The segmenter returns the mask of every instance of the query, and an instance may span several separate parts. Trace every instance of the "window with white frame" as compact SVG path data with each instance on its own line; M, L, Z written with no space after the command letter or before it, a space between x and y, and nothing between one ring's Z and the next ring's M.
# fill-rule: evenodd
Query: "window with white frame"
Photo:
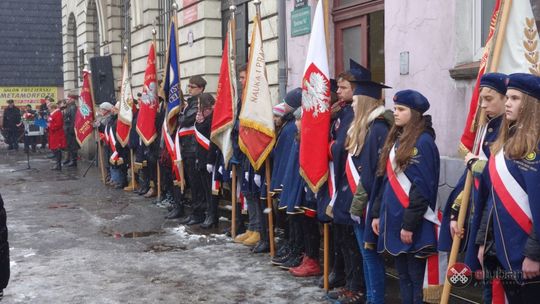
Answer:
M480 1L474 1L473 8L473 16L474 28L472 37L473 41L474 59L477 60L481 59L483 48L484 46L490 31L490 25L492 14L497 0L482 0Z

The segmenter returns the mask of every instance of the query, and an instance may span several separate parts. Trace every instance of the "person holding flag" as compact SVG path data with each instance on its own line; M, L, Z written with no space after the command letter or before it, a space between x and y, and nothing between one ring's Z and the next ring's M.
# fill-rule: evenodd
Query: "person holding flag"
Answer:
M192 209L193 213L180 221L181 224L192 225L200 224L205 220L206 200L206 196L205 189L198 174L197 167L197 149L198 145L197 141L195 125L198 111L199 111L199 100L206 87L207 81L199 75L190 77L188 87L190 96L186 101L178 118L178 133L180 145L181 155L185 170L187 179L191 190ZM204 165L204 171L206 171L206 159Z
M330 173L332 179L335 184L335 189L342 184L341 179L345 179L345 167L348 153L346 149L347 134L354 117L354 112L351 106L353 99L354 91L361 81L371 81L371 72L363 67L352 59L350 61L350 70L339 74L337 78L337 91L339 102L342 106L336 115L336 119L330 131L330 139L329 148L330 158L333 164L333 172ZM335 300L355 297L364 291L364 285L362 265L362 257L357 243L353 225L354 221L348 216L335 218L333 214L333 207L342 204L351 205L343 195L338 196L338 192L334 191L333 196L327 207L327 214L333 218L333 227L335 231L334 246L334 250L339 252L337 256L342 256L344 261L345 284L344 288L329 293L328 297Z
M500 129L499 135L492 146L487 168L488 181L486 182L490 195L482 213L481 225L475 243L479 245L478 258L482 266L486 256L496 255L496 273L512 273L512 277L500 277L509 304L536 302L540 296L540 243L537 235L540 230L540 161L540 102L540 77L523 73L510 74L506 93L505 114Z
M450 251L453 235L457 233L466 237L461 249L466 252L465 257L465 263L474 271L482 269L477 259L478 246L475 245L476 233L480 224L481 212L484 208L484 204L490 191L478 191L486 187L481 185L486 182L483 177L487 162L491 154L490 147L497 137L504 114L508 76L500 73L487 73L482 76L480 82L479 102L484 118L480 120L482 124L477 127L481 130L481 138L477 143L478 156L471 152L464 158L467 169L463 174L448 199L444 210L438 247L442 251ZM473 172L475 186L473 187L471 197L473 205L469 207L467 222L467 231L457 231L457 219L462 201L464 186L468 169ZM484 301L491 302L491 284L485 284L484 289ZM491 265L494 257L490 256L484 261L486 265Z

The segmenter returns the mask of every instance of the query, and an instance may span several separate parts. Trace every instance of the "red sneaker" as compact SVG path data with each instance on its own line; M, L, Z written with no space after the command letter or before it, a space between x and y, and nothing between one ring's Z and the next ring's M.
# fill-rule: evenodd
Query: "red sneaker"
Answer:
M305 256L303 261L301 265L295 268L293 268L289 269L289 272L294 276L299 277L303 277L318 276L321 274L321 270L319 265L318 260L311 258Z

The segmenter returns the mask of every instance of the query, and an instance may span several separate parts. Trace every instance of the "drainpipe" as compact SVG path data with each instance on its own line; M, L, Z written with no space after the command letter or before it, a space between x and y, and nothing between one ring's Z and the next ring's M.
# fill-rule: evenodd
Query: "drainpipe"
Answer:
M279 58L278 65L278 82L279 103L285 97L287 90L287 82L288 78L287 73L287 39L286 14L286 3L288 2L281 0L283 1L278 1L278 8L277 6L278 14L278 51L279 49L278 58Z

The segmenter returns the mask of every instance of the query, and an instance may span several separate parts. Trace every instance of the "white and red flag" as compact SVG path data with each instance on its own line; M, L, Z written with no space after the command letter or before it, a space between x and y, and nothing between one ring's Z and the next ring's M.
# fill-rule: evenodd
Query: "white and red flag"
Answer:
M223 51L219 78L218 82L216 102L215 102L211 128L210 140L218 146L224 157L224 163L227 165L233 153L231 133L233 128L236 112L236 104L237 92L234 53L234 29L231 21L229 21L227 34Z
M480 68L470 105L469 112L464 130L461 139L460 150L465 151L473 151L474 140L477 134L475 125L478 118L476 117L479 107L478 103L479 91L479 83L481 78L484 73L495 72L510 74L519 72L540 75L540 46L538 33L530 1L514 1L496 0L490 26L490 31L484 49L483 55L480 62Z
M119 110L117 124L116 135L119 142L124 148L127 145L129 138L133 116L132 107L133 102L133 98L129 76L127 55L124 59L123 70L123 74L120 95L119 105L117 105Z
M90 72L84 69L83 74L83 85L80 92L80 97L77 111L75 115L75 122L74 124L76 139L80 146L82 146L91 133L92 135L93 127L94 114L93 107L93 100L91 91L90 78Z
M276 139L274 124L273 120L272 103L266 72L266 64L264 55L260 19L257 15L254 20L250 47L246 85L243 93L241 114L239 116L240 123L239 132L239 145L241 150L248 158L252 166L257 170L261 167L272 149Z
M331 117L330 106L330 84L329 67L327 55L324 21L322 1L319 1L315 12L302 83L302 107L300 153L300 173L312 191L316 193L320 187L328 178L328 153L330 121Z
M157 136L157 131L155 123L157 112L159 106L156 70L156 64L155 43L152 41L147 60L147 64L145 72L143 90L139 107L140 107L137 122L136 129L141 139L147 147L149 145L154 141Z

